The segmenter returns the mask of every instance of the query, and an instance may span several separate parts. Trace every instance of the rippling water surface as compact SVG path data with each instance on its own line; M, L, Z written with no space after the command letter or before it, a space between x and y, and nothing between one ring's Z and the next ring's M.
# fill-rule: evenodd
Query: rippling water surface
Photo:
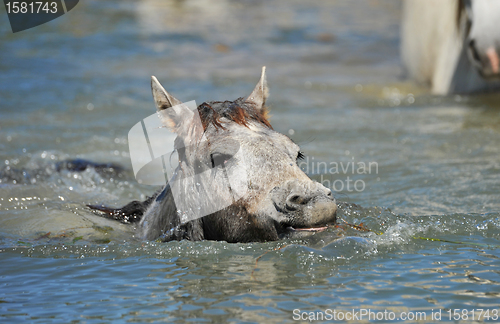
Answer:
M428 317L420 322L431 322L432 313L441 310L444 321L453 309L466 310L469 318L460 317L461 322L473 322L470 311L484 308L498 313L500 273L500 116L498 95L435 97L405 79L398 56L400 1L276 1L268 3L260 1L85 1L62 17L44 25L12 35L3 7L0 11L0 285L0 322L79 323L125 321L281 323L294 320L294 309L307 312L363 310L425 313ZM84 207L91 202L118 205L152 194L157 188L139 185L132 176L127 137L129 128L155 111L149 88L150 75L154 75L179 99L198 101L233 99L250 94L264 65L268 66L272 126L298 143L307 157L300 166L314 179L333 189L340 204L338 227L300 239L266 243L232 244L221 242L145 242L134 237L134 227L99 218ZM81 173L56 170L55 164L73 157L121 165L125 171L106 175L91 168Z

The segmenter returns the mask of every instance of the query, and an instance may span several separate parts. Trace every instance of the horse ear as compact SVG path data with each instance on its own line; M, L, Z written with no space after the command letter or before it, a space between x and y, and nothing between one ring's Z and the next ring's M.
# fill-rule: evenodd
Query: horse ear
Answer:
M250 95L245 101L250 104L255 106L255 108L259 110L263 109L266 100L269 94L269 90L268 90L265 72L266 68L264 65L262 68L261 78L251 94Z
M183 123L192 119L194 114L187 106L167 92L159 82L155 76L152 76L151 84L153 97L157 108L158 114L163 125L168 127L177 132Z

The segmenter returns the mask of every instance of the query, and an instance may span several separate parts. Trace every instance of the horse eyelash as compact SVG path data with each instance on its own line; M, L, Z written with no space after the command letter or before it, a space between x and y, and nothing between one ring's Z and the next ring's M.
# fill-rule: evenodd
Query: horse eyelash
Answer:
M305 157L306 156L302 153L304 152L299 151L297 155L297 160L303 160Z

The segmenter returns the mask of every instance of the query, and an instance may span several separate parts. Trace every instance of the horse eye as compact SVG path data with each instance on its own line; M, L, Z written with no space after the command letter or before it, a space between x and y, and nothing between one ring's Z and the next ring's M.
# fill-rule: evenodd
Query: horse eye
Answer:
M296 158L298 160L303 160L305 158L304 154L300 151L299 151Z
M213 153L210 155L212 166L212 168L215 168L217 166L224 166L233 156L231 155L219 153Z

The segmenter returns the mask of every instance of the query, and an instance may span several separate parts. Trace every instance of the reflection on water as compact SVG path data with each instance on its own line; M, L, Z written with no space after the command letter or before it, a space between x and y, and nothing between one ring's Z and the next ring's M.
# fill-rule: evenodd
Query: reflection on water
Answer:
M148 321L282 322L292 319L294 308L309 311L359 309L427 312L448 308L498 308L499 259L500 121L499 95L432 97L424 89L405 80L398 56L400 1L249 1L85 1L60 18L28 31L12 34L6 19L0 19L0 313L1 321L57 322ZM344 202L339 211L339 227L306 238L261 244L229 244L222 242L143 242L134 238L134 228L94 216L84 204L106 203L118 205L150 195L157 189L137 184L132 175L127 139L129 128L155 111L148 82L155 74L165 87L183 101L231 100L250 93L264 64L269 70L271 122L276 130L289 135L309 158L308 163L341 163L376 162L377 170L368 173L345 171L308 172L316 181L362 181L365 189L336 192L337 199ZM125 172L116 175L102 174L91 167L83 172L56 171L55 164L72 157L122 165ZM349 227L342 220L372 231L365 232Z

